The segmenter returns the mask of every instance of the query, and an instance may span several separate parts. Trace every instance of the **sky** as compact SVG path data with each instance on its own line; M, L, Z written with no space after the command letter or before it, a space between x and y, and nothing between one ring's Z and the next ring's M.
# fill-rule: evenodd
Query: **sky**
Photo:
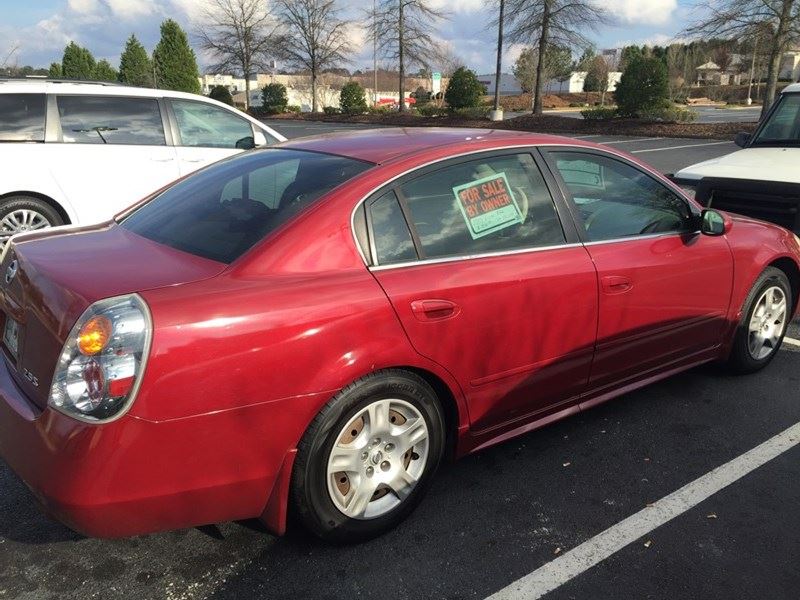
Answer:
M5 62L9 53L13 51L9 64L47 66L54 61L60 61L64 46L73 40L89 49L97 59L105 58L117 66L124 42L131 33L135 34L150 52L159 39L159 23L169 16L177 21L192 35L200 23L203 0L0 0L0 67ZM679 33L696 13L698 0L596 0L609 10L613 22L590 35L598 48L611 48L631 44L664 44L678 39ZM438 33L442 41L471 68L480 74L494 71L496 31L485 26L492 19L491 3L487 0L430 0L432 4L449 12L450 18L438 24ZM339 0L345 12L358 23L363 10L372 4L370 0ZM354 58L352 69L370 67L372 63L372 47L363 47ZM521 46L509 46L504 55L504 71L508 71L521 50ZM350 34L358 47L365 37L355 24ZM198 51L201 71L211 60Z

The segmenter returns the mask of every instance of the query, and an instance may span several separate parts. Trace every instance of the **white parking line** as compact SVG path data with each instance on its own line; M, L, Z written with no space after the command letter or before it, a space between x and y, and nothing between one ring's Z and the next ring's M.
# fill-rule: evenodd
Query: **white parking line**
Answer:
M593 135L588 135L572 136L574 140L575 139L586 139L600 137L605 137L605 136L598 134L591 134Z
M680 149L709 146L722 145L728 144L729 145L734 143L731 141L720 141L722 142L717 142L694 144L674 146L641 150L631 151L632 154L652 152L664 151Z
M784 343L795 347L800 347L800 340L794 339L789 337L785 337L784 339Z
M691 509L711 496L773 459L800 444L800 424L799 422L753 449L704 475L655 503L645 508L515 582L491 596L488 600L534 600L561 586L652 531Z
M622 144L640 142L655 141L665 139L660 137L654 137L650 138L646 138L627 140L612 141L606 142L601 142L606 145L615 144Z

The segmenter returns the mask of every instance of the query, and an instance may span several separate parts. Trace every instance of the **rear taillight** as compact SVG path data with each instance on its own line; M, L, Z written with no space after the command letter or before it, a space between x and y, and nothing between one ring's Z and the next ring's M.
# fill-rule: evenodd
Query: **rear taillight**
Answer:
M151 318L145 302L136 294L99 301L87 309L72 329L58 361L49 398L49 406L76 418L91 422L105 422L122 416L134 401L148 354L152 332Z

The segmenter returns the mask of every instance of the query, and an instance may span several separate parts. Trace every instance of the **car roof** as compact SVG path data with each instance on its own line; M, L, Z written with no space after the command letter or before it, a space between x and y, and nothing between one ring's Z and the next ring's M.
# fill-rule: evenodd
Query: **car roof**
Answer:
M194 99L200 97L207 100L207 98L193 94L182 92L160 89L136 87L114 82L101 82L31 77L32 78L0 78L0 94L13 93L56 93L82 95L110 95L148 97L168 97Z
M789 84L786 88L782 89L782 93L789 93L800 92L800 83Z
M405 128L388 128L361 130L344 133L335 133L301 138L282 143L279 147L328 153L380 164L397 159L422 154L436 148L469 146L478 143L482 146L495 144L500 147L519 145L557 144L586 145L577 140L541 134L509 130L425 127L407 127Z

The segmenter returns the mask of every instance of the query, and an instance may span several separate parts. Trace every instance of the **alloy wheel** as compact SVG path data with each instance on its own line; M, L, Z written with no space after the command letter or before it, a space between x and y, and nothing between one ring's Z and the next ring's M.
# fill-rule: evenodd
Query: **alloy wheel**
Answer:
M748 349L753 359L762 360L768 357L777 350L787 325L787 316L788 310L786 294L779 286L772 286L765 290L757 302L753 311L748 328Z

